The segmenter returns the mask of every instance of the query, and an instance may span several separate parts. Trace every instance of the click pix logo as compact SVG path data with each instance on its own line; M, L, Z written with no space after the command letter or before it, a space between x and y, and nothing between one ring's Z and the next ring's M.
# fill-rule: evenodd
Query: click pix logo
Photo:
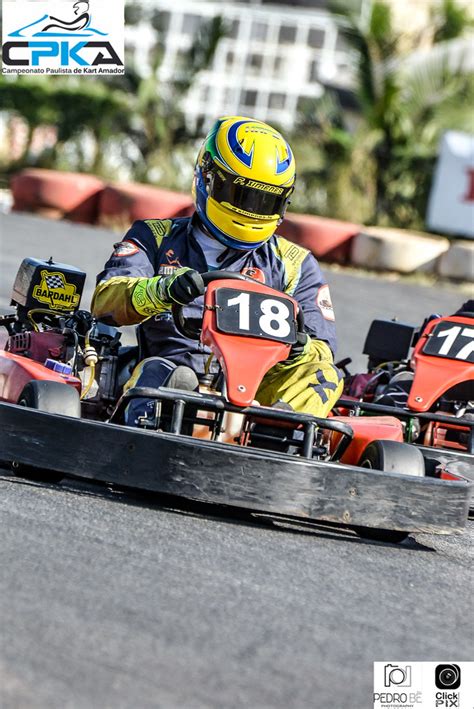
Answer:
M2 0L3 13L2 74L124 74L124 0L116 0L112 3L96 0Z

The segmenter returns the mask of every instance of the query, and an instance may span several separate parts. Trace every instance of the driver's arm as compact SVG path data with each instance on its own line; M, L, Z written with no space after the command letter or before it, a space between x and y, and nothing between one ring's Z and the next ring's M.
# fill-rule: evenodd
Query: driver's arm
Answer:
M304 313L307 340L299 351L295 347L288 359L275 365L265 376L255 398L262 404L271 405L279 400L289 404L294 410L326 417L342 393L343 384L341 371L335 366L333 357L336 346L336 339L334 317L328 286L314 256L300 247L296 248L291 249L292 262L286 263L283 254L286 276L285 291L297 300Z
M156 230L156 219L153 231L146 222L135 222L121 243L115 244L115 250L105 265L104 270L97 276L97 284L92 301L91 309L94 316L112 324L120 326L137 324L154 315L169 309L173 303L187 304L203 293L204 287L200 274L189 268L177 268L171 275L165 276L155 275L153 264L156 260L157 251L160 245ZM169 219L162 223L169 223Z
M323 341L334 356L337 349L335 317L328 284L315 257L309 252L301 263L297 284L291 294L298 302L303 311L306 331L312 340Z

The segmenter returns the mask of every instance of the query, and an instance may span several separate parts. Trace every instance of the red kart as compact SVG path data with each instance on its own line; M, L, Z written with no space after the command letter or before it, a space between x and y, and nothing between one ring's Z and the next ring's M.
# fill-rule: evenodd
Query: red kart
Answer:
M200 339L220 362L220 375L204 377L200 392L162 387L155 389L134 387L123 393L123 385L140 356L139 348L121 348L119 333L78 308L85 274L62 264L24 259L12 293L17 312L0 318L8 333L0 359L0 459L9 462L17 473L57 481L68 475L285 517L322 521L354 529L362 536L388 541L401 541L412 531L447 533L461 530L466 523L471 485L461 477L427 466L421 451L403 442L403 425L393 416L367 418L335 417L324 419L279 408L259 406L254 397L263 376L275 364L286 359L305 323L294 299L239 273L216 271L202 275L207 286L202 323L186 318L183 308L172 309L176 327L190 339ZM124 408L136 396L154 401L154 414L134 428L124 425Z
M345 396L339 401L338 410L358 415L390 414L397 417L403 424L405 442L416 444L433 466L438 466L474 479L474 312L460 312L455 315L432 318L419 332L413 327L393 321L373 321L364 346L364 353L369 355L368 372L346 378Z

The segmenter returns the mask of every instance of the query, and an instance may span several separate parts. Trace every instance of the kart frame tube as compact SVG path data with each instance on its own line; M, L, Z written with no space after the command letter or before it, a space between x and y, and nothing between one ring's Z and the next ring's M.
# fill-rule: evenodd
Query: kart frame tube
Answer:
M12 404L0 403L0 459L60 472L76 477L182 497L201 502L316 521L326 521L347 526L358 526L405 531L447 534L463 530L466 523L472 484L465 480L444 480L378 472L333 462L319 461L263 450L198 439L170 433L158 433L126 426L55 415Z
M222 413L226 412L242 414L246 416L292 424L296 426L303 425L303 439L292 441L292 445L301 448L303 456L308 459L312 458L313 449L316 427L335 431L343 434L330 460L338 460L347 449L354 436L353 431L349 424L329 418L320 418L307 414L275 408L255 406L249 406L244 408L233 405L222 397L161 387L155 388L133 387L122 395L108 422L115 422L122 423L125 409L130 400L138 398L143 398L148 400L167 401L173 405L171 424L171 432L177 434L181 432L184 417L185 403L190 404L200 409ZM196 423L210 423L196 417Z
M355 411L355 415L365 411L372 413L383 415L389 415L397 418L412 419L418 419L424 421L436 422L465 427L469 429L468 449L467 454L474 455L474 421L460 417L451 416L429 412L416 412L405 409L349 399L342 397L337 402L335 408L341 407L350 409Z

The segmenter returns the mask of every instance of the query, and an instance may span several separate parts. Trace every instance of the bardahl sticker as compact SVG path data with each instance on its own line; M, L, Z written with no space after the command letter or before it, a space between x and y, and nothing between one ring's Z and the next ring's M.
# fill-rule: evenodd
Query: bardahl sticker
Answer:
M113 257L125 257L133 255L139 252L138 247L133 243L128 241L119 242L114 244L114 248Z
M321 311L322 315L326 320L335 321L335 316L328 285L324 285L319 288L317 295L316 302Z
M43 270L41 272L41 280L40 284L34 287L32 295L35 299L41 303L46 304L56 310L65 310L69 311L75 309L80 301L80 294L77 293L75 285L67 282L63 272L54 272Z

